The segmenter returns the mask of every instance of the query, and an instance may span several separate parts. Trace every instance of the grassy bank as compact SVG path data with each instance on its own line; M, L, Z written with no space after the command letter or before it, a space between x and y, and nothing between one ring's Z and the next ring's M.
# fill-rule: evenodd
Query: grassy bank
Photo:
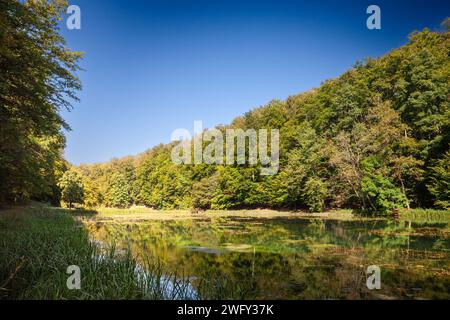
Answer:
M444 223L450 223L450 210L446 210L424 209L413 209L411 210L403 210L400 215L400 218L404 220L409 220L415 222L421 222Z
M161 263L142 258L138 262L127 252L115 253L114 247L102 248L89 240L88 234L81 224L74 219L74 215L89 215L93 212L63 210L36 204L31 206L0 211L0 299L167 299L190 298L218 298L235 297L229 289L224 290L223 286L205 282L194 292L188 282L174 275L163 274ZM81 271L81 290L69 290L66 283L69 276L66 272L69 265L78 265Z
M95 220L108 220L110 219L127 221L154 220L177 220L206 219L223 217L248 218L268 219L285 218L311 218L348 219L354 218L350 210L340 210L321 213L309 213L301 211L284 211L267 209L241 210L210 210L195 212L188 210L157 210L149 208L131 208L127 209L109 208L96 208Z
M158 210L142 207L135 207L126 209L112 208L97 208L95 216L88 216L88 218L93 218L96 220L108 220L113 219L117 221L124 221L165 220L175 220L206 219L224 217L270 219L283 218L316 218L337 220L368 219L383 219L387 218L374 214L363 214L347 209L340 209L317 213L312 213L303 211L275 210L267 209L245 210L212 210L200 211L195 213L190 210ZM399 219L415 222L450 222L450 210L421 209L415 209L407 210L400 210Z

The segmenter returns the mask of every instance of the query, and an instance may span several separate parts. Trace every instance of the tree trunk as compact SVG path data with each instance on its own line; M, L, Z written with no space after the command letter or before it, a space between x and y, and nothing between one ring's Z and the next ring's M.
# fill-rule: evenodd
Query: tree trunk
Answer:
M401 186L402 192L405 197L407 201L406 206L407 206L407 210L410 210L409 199L407 197L405 187L403 181L403 179L399 179L401 183Z

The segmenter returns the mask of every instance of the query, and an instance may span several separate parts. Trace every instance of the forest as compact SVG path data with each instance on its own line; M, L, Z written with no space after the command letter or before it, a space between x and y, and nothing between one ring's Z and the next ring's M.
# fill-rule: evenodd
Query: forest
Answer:
M58 205L62 202L72 208L73 202L88 208L103 207L127 208L134 205L162 209L219 209L264 208L308 210L316 212L334 208L349 208L373 213L386 214L397 208L450 208L450 19L443 22L441 31L424 30L410 34L408 43L378 58L369 58L359 62L341 76L325 81L321 86L283 100L273 100L234 119L230 124L217 126L218 130L235 129L280 129L280 168L277 175L261 176L258 165L215 165L211 164L179 165L171 162L171 150L174 144L161 144L138 155L115 159L105 163L72 165L63 158L65 143L64 130L71 130L60 114L62 108L72 108L82 84L77 76L82 53L69 50L57 29L64 2L0 0L0 204L35 200Z

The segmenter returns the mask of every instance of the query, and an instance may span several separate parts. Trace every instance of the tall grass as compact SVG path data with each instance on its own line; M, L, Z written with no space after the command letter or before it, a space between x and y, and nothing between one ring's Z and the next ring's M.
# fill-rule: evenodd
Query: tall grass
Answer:
M40 205L0 212L0 299L189 299L232 298L236 297L228 284L219 284L207 281L197 281L196 289L187 277L174 274L165 274L162 263L146 258L139 259L139 264L128 250L119 254L114 246L102 247L90 241L87 231L72 216L72 211L51 208ZM78 265L81 271L81 290L68 290L66 283L69 276L66 272L69 265Z
M401 219L408 220L419 223L421 222L426 223L424 222L433 223L450 223L450 210L446 210L424 209L413 209L409 210L402 210L400 215Z

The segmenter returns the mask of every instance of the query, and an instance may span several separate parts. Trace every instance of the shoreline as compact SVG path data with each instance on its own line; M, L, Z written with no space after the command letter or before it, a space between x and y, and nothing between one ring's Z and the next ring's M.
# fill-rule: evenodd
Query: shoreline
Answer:
M106 208L99 208L91 210L79 212L90 212L93 214L80 214L76 217L83 221L103 222L112 221L122 223L153 221L211 220L219 218L250 219L259 219L263 220L278 219L319 219L326 220L359 221L389 220L396 221L392 217L380 216L364 216L355 214L349 209L339 209L316 213L311 213L303 211L288 211L267 209L241 210L208 210L194 213L190 210L159 210L147 208L132 208L128 209ZM405 209L400 211L400 215L398 220L421 221L450 222L450 210L415 209L407 210Z
M282 211L266 209L246 210L208 210L197 213L193 213L189 210L164 210L142 209L140 212L139 209L119 209L101 208L95 210L97 213L91 216L82 216L83 219L94 221L107 221L111 220L128 222L133 221L152 221L157 220L161 221L178 220L205 220L217 218L231 218L254 219L306 219L310 218L333 219L345 220L360 219L368 219L366 218L357 217L349 210L340 210L318 213L310 213L302 211Z

